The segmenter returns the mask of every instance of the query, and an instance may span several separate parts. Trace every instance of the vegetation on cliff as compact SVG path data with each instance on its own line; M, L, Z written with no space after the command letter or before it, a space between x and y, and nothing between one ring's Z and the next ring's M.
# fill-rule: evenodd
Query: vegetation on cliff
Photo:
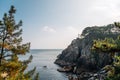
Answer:
M54 62L57 64L62 66L71 65L69 66L74 66L74 69L73 69L75 73L80 73L84 71L90 71L99 70L106 65L108 65L112 63L112 59L110 55L108 55L108 52L95 52L91 51L91 48L93 44L94 40L105 40L103 39L110 41L115 40L113 39L117 39L117 38L120 34L119 29L113 24L108 24L110 25L102 26L98 26L88 27L84 29L80 37L77 38L73 40L69 46L65 49L62 52L58 57L58 59ZM116 46L111 44L110 46ZM105 38L110 38L112 39L107 39ZM96 54L99 53L101 54Z
M22 36L21 38L22 31L21 27L22 25L22 21L19 21L18 24L15 20L14 15L16 11L17 10L13 7L15 6L11 6L11 7L8 13L5 13L2 20L0 20L0 80L33 80L31 79L35 80L38 80L38 73L35 78L36 79L33 79L32 75L34 74L36 68L33 69L33 70L26 72L24 72L28 66L28 65L31 61L33 57L31 56L33 55L30 56L28 60L23 61L19 60L19 55L24 55L28 52L29 52L30 47L30 43L22 44Z
M93 47L92 45L92 50L98 52L107 52L113 60L111 65L108 65L103 68L105 69L109 72L107 72L107 76L106 80L119 80L120 78L120 52L119 54L120 50L120 37L119 35L117 39L109 38L107 38L103 40L94 40ZM120 23L116 22L118 23L115 22L115 26L119 28L120 28Z

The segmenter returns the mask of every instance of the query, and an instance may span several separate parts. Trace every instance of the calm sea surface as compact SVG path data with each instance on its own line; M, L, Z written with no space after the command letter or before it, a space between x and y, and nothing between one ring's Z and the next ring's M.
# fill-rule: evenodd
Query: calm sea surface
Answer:
M60 67L55 64L54 63L55 59L56 60L57 55L61 53L62 50L52 49L53 50L43 49L34 49L29 51L31 52L29 53L28 53L24 56L20 56L21 61L22 60L29 59L27 58L31 55L33 55L33 59L31 63L29 65L28 70L33 69L35 65L37 67L36 71L40 73L40 80L68 80L66 74L65 73L61 73L56 70ZM48 66L46 68L42 67L44 66Z

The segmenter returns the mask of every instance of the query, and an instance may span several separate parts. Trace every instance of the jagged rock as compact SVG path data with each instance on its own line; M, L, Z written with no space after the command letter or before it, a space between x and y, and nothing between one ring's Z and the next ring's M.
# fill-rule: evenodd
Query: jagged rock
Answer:
M43 66L43 68L47 68L47 66Z
M57 69L57 71L62 72L69 72L73 71L73 70L72 66L64 66L63 68Z
M62 63L67 63L65 62L70 63L75 63L77 61L77 57L80 56L79 53L79 46L80 42L79 44L80 39L78 38L74 40L73 40L70 46L67 47L69 48L67 48L61 52L63 53L58 56L58 60L57 59L56 64L59 59L60 61L61 60ZM67 54L68 53L70 54ZM73 55L73 53L74 53L74 54Z
M74 65L76 66L76 70L74 70L74 72L80 74L80 73L85 71L89 72L90 71L95 72L93 71L98 70L105 66L105 65L110 64L111 64L112 60L112 58L106 53L102 53L100 52L101 54L91 52L91 47L93 43L93 40L100 39L110 38L112 37L113 39L117 38L118 35L120 35L119 31L117 31L116 27L112 24L109 25L100 27L95 26L93 27L88 27L84 29L81 35L83 37L79 37L73 40L71 44L65 49L64 49L60 55L58 55L57 60L56 59L55 63L61 66L65 66Z
M87 80L96 80L94 79L96 78L92 77Z

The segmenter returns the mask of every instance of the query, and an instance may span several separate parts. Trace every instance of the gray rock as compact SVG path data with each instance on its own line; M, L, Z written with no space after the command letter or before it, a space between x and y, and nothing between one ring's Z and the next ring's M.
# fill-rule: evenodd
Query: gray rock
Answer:
M69 46L65 49L64 49L60 55L58 55L57 60L56 59L55 63L61 66L70 65L76 66L76 71L74 72L79 73L81 73L83 71L92 72L90 71L95 72L93 71L98 70L100 69L106 65L107 65L112 63L112 59L107 53L103 53L99 52L95 53L91 52L91 47L93 43L93 40L98 39L105 39L106 37L109 38L117 38L118 35L120 35L120 33L118 32L113 31L113 29L115 29L114 25L112 24L109 25L100 27L93 26L95 27L88 27L84 29L81 35L83 37L79 37L73 40Z
M87 80L95 80L95 77L92 77Z
M98 75L97 73L92 76L96 77L98 76Z

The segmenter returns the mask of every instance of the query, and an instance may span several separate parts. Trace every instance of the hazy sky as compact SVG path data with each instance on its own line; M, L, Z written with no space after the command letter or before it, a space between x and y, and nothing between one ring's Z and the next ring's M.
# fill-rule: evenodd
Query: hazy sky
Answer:
M24 43L25 42L31 42L31 48L40 48L45 49L45 48L49 49L58 48L65 48L69 45L71 41L77 37L78 33L81 33L84 28L89 26L100 25L106 25L114 22L115 21L120 21L120 0L0 0L0 19L2 19L4 12L7 12L12 4L13 5L16 7L17 11L16 15L15 16L16 20L22 20L23 22L23 27L22 25L23 30L23 34L22 34Z

